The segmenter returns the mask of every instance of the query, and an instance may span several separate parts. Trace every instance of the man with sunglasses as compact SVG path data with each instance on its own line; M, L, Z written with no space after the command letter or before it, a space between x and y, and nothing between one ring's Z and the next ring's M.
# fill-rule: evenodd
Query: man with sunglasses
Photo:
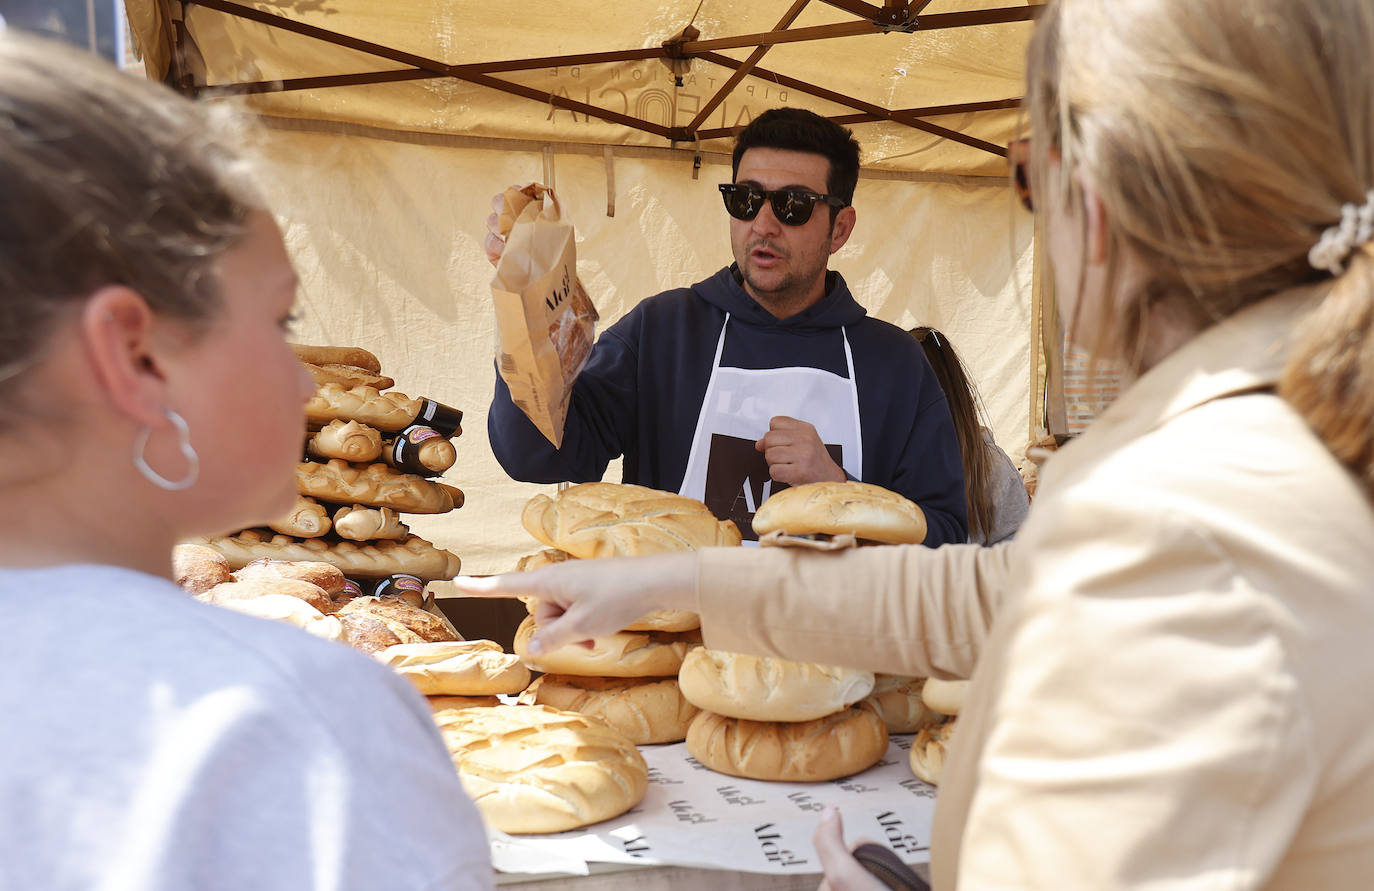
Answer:
M602 334L575 385L561 448L555 450L513 403L499 374L487 425L497 459L512 477L528 482L598 481L612 458L624 454L624 481L700 498L719 518L735 520L746 540L753 540L752 515L768 496L787 485L853 479L889 488L918 503L926 514L929 547L967 539L963 471L954 428L944 395L918 344L897 327L867 316L839 274L828 270L828 258L846 244L857 219L852 200L859 173L859 145L847 129L806 110L783 108L764 112L738 135L733 154L733 182L719 186L728 215L735 263L690 288L668 291L643 301Z

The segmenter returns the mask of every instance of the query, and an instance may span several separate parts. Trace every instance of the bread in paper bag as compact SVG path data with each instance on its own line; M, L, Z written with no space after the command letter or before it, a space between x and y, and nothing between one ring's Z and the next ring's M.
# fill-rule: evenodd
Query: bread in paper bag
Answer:
M598 315L577 276L574 228L561 218L561 208L552 190L537 183L509 189L501 196L502 207L498 215L500 234L507 240L491 285L496 318L500 373L510 390L513 401L556 448L561 444L572 384L590 354Z

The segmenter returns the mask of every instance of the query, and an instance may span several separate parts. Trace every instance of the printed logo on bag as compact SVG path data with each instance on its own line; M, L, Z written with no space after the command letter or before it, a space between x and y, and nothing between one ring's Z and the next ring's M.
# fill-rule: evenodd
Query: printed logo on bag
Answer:
M733 521L745 540L757 541L758 537L752 527L752 520L759 507L772 495L788 487L786 483L776 482L771 477L766 457L754 447L757 441L714 432L710 439L703 501L718 519ZM842 446L826 444L826 450L837 465L842 466Z
M696 809L689 800L675 800L668 803L671 812L678 821L694 824L700 824L717 822L715 818L710 818Z
M793 792L786 797L801 810L808 812L817 812L824 809L824 805L815 799L810 794L803 792Z
M768 861L784 867L801 866L808 863L808 859L800 858L792 851L782 847L783 840L774 823L765 823L755 827L754 832L759 843L763 854Z
M563 273L561 284L553 289L550 296L545 301L547 308L551 311L555 310L570 296L572 287L569 271L565 266Z
M918 797L929 799L934 799L936 796L936 791L933 787L921 780L914 778L910 778L900 782L900 786Z
M738 787L728 785L719 787L716 790L727 803L736 806L746 806L766 803L761 799L754 798L740 791Z
M916 837L906 833L903 820L893 812L888 811L878 815L877 820L890 846L900 852L911 854L928 851L929 846L921 844Z

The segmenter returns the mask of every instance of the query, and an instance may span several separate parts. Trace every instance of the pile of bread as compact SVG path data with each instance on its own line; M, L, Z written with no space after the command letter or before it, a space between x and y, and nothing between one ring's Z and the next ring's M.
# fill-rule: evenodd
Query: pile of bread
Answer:
M222 553L235 570L261 558L297 562L326 562L339 568L347 577L367 586L391 576L408 576L421 582L453 578L460 570L460 558L411 533L401 514L442 514L463 506L463 491L432 479L450 469L457 459L452 439L461 434L461 412L428 399L413 398L390 389L395 381L382 375L377 356L361 348L297 346L295 350L319 384L316 394L306 405L307 428L302 461L297 468L298 503L290 513L265 529L250 529L200 542Z
M678 673L690 649L700 645L699 616L688 611L651 613L613 635L597 639L590 650L573 644L533 657L526 646L537 628L532 615L516 631L513 649L530 668L544 673L521 698L523 702L573 711L597 718L641 745L682 741L697 710L679 691ZM741 537L733 522L717 520L700 501L639 486L598 482L570 486L551 497L540 495L529 501L522 515L522 525L548 549L522 559L518 568L525 571L565 560L654 554L693 550L706 546L739 546Z
M235 571L218 551L198 545L178 545L173 556L176 583L202 600L234 610L295 625L316 636L349 644L397 671L427 696L436 725L448 746L465 787L492 826L511 833L556 832L591 824L622 813L641 801L647 787L647 766L633 743L598 720L549 708L501 705L497 694L515 694L527 688L531 675L518 659L489 640L465 641L441 614L425 610L410 590L382 597L353 595L340 569L327 563L257 560Z

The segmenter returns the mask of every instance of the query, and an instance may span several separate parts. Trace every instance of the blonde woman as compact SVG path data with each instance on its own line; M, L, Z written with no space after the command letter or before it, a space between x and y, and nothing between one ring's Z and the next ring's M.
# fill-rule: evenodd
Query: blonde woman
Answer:
M1374 526L1374 5L1365 0L1056 0L1039 19L1028 68L1034 199L1073 339L1132 367L1139 376L1095 423L1045 464L1037 497L1013 544L990 548L864 549L845 554L729 553L556 567L485 588L541 596L542 645L596 636L653 607L699 609L708 646L915 675L973 676L941 787L931 847L935 889L1368 889L1374 863L1374 699ZM837 818L827 818L816 837L833 889L877 888L844 851Z
M275 224L245 182L241 165L211 119L183 99L60 46L0 36L0 499L0 605L6 625L0 667L0 889L290 889L482 889L492 882L483 828L460 785L424 703L404 681L347 647L196 601L170 582L172 547L180 538L263 522L291 505L310 380L284 340L297 284Z

